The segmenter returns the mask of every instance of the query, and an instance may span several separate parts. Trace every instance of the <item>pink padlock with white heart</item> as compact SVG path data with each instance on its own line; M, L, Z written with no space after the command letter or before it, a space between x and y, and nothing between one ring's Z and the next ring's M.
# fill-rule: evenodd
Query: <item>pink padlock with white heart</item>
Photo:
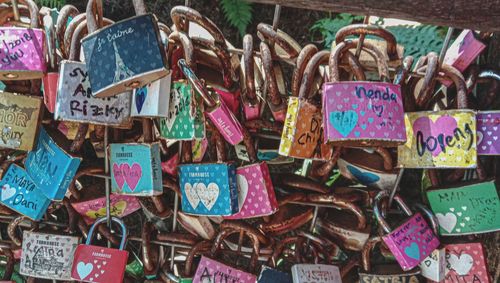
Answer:
M268 167L265 162L261 162L237 168L236 173L239 191L238 200L240 208L239 212L230 216L223 217L226 219L242 219L258 217L273 214L278 208L278 204L276 199L273 185L270 176Z
M255 275L236 269L224 264L204 256L202 257L195 274L192 283L211 282L221 282L244 283L255 283L257 279Z

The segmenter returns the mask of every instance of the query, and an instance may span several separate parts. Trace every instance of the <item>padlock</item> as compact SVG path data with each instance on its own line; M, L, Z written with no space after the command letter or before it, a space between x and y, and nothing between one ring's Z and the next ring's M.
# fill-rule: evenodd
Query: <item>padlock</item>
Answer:
M82 46L84 54L93 96L98 97L112 96L125 91L140 87L166 76L169 72L166 66L166 60L158 28L156 17L151 14L147 14L142 0L133 0L136 16L119 22L111 26L102 28L102 11L97 11L98 19L97 23L95 7L102 6L101 0L95 0L88 3L86 12L89 35L82 39Z
M282 76L280 66L275 64L272 57L272 53L270 47L264 42L260 42L260 49L262 64L263 73L265 77L266 86L267 92L266 100L269 107L271 111L272 117L277 121L281 122L285 120L287 108L286 102L284 98L286 90L285 90L283 85L278 80ZM278 74L276 73L279 69Z
M83 19L74 31L69 48L69 59L61 62L60 72L54 117L57 120L117 126L125 126L131 124L130 114L131 100L131 95L130 91L104 98L97 98L93 96L86 65L78 60L80 53L80 46L79 42L86 32L87 26L87 21ZM106 26L113 23L105 19L104 23Z
M273 214L278 208L278 204L275 195L273 184L271 180L268 165L264 162L258 162L256 149L255 149L253 141L248 130L243 128L244 136L244 143L246 147L249 158L251 164L239 167L236 170L236 175L238 187L238 196L239 212L233 215L224 217L227 219L241 219L258 217Z
M31 0L23 0L19 2L28 6L30 13L30 23L29 28L21 27L16 27L16 25L22 26L22 23L18 21L11 21L12 26L8 26L0 27L1 38L7 49L0 58L1 63L0 70L0 74L4 80L18 80L37 79L42 78L46 70L46 65L44 52L45 48L45 38L44 31L38 27L38 18L39 10L36 3Z
M380 191L375 198L373 211L378 223L384 231L384 235L382 239L396 259L404 271L411 270L432 253L432 251L438 247L440 243L437 237L429 226L420 212L413 214L411 210L397 194L394 196L394 200L409 218L401 225L394 229L391 228L384 218L383 212L381 210L382 201L385 201L389 196L388 191Z
M209 280L209 282L214 282L222 280L245 283L256 282L257 277L253 274L248 272L254 272L257 265L260 246L259 241L257 236L249 231L245 230L240 227L239 229L229 228L221 230L214 240L210 253L210 257L202 256L199 264L194 275L193 282L207 282L204 280ZM224 240L233 233L240 233L241 237L245 235L250 239L252 247L252 253L250 262L245 271L240 270L214 259L220 254ZM230 264L233 265L237 265L237 262Z
M175 78L181 76L183 72L176 71L173 65L171 65L173 82L171 88L169 100L169 104L168 117L160 119L160 128L161 136L168 139L179 140L186 140L201 139L205 137L205 122L203 113L204 109L204 105L200 97L196 92L197 91L188 81ZM183 32L174 32L170 34L169 39L173 40L183 47L174 50L175 45L169 44L169 50L173 50L171 53L176 54L176 50L184 53L184 58L188 66L192 68L195 66L193 51L194 49L191 40ZM178 58L174 61L179 61Z
M51 131L51 136L45 127L41 127L36 148L28 153L25 163L26 172L30 177L33 182L46 197L52 200L62 200L64 197L70 184L78 169L82 158L72 156L59 146L60 143L64 148L65 138L59 132Z
M43 17L43 21L45 32L49 65L47 69L48 69L43 78L43 92L44 102L47 109L50 113L54 113L55 107L55 100L57 93L57 84L59 76L58 69L58 61L56 45L56 41L55 26L52 18L49 14Z
M481 53L486 47L486 44L481 40L480 35L476 34L476 32L472 30L464 29L460 34L455 40L449 47L446 52L443 62L444 64L449 65L455 68L460 72L464 72L471 64ZM450 87L454 82L450 80L444 80L443 83L446 87Z
M1 189L1 203L11 209L36 221L40 220L46 212L51 201L42 192L32 180L24 169L15 164L11 164L0 182Z
M257 280L257 283L293 283L291 275L277 270L264 265L263 265L260 273Z
M150 83L141 88L134 89L132 96L131 113L131 117L161 117L165 118L168 117L169 101L171 90L171 74L169 73L168 75Z
M110 165L112 172L112 189L114 193L142 196L148 196L159 195L163 193L159 142L148 144L142 143L110 144Z
M317 264L294 264L291 269L293 281L295 283L333 283L341 283L342 281L339 268L335 265Z
M456 104L456 110L427 111L411 112L405 114L405 120L407 135L409 138L405 144L398 147L398 166L409 168L475 168L477 159L476 152L476 120L474 112L466 109L467 105L466 89L463 77L455 68L447 65L442 65L440 71L444 73L443 77L440 73L437 79L441 81L448 78L453 80L457 89ZM430 64L421 68L424 73L431 73L438 66ZM429 63L434 62L429 59Z
M378 49L386 51L383 53L387 55L389 67L395 68L401 65L403 59L404 47L398 44L394 35L389 31L381 26L369 24L351 24L353 25L348 25L338 30L335 36L336 45L346 40L347 37L354 35L364 36L371 35L379 37L383 39L383 41L376 40L368 38L363 41L373 45ZM377 62L373 61L369 53L361 52L359 57L361 64L373 69L377 69ZM355 47L350 51L355 51Z
M184 59L180 59L178 63L182 72L186 77L191 85L202 98L207 108L205 113L223 136L227 142L233 145L240 143L243 139L242 126L226 105L224 101L219 97L213 89L209 87L205 87L193 72ZM214 96L218 97L214 98Z
M323 83L323 95L322 99L323 115L323 124L325 141L338 145L361 146L394 146L406 142L406 134L404 122L404 111L400 86L387 82L388 74L387 60L385 55L374 46L365 42L362 47L372 52L376 58L380 77L383 82L339 82L339 56L358 44L358 40L342 42L332 48L329 64L330 76L329 82Z
M0 92L0 125L1 131L0 146L4 148L9 148L27 151L33 149L39 132L39 126L43 115L42 100L40 97L15 94L6 92Z
M282 134L279 153L283 155L297 158L327 160L332 159L333 149L332 145L323 144L324 139L323 134L321 109L318 106L312 99L316 92L313 87L313 82L316 72L322 64L327 62L329 58L330 52L326 51L322 51L313 55L307 64L303 74L298 97L293 96L289 97L288 108ZM364 80L364 74L361 72L356 72L356 79ZM354 70L360 70L360 65L352 68ZM352 57L351 52L347 55ZM350 60L351 63L355 61Z
M446 253L446 273L444 281L445 283L460 282L481 282L488 283L493 282L490 275L489 276L488 265L486 259L485 251L481 242L473 242L471 243L449 244L445 245Z
M75 250L80 241L80 237L65 235L60 235L49 233L27 231L23 231L22 254L20 265L20 274L27 276L57 280L71 280L71 266Z
M56 30L55 34L56 36L56 44L60 52L61 58L68 58L69 54L68 49L69 51L69 41L67 44L64 38L67 27L78 15L83 15L79 17L83 17L84 14L80 14L79 10L73 5L67 4L62 7L59 12L55 26Z
M381 237L372 237L364 246L362 252L362 267L359 271L359 282L396 282L415 283L422 282L420 275L420 269L416 268L410 270L404 271L396 264L386 263L372 267L370 254L376 246L378 244L382 242Z
M393 155L389 149L381 147L377 147L375 148L345 148L341 156L337 161L337 165L342 176L366 186L376 188L382 190L392 190L396 181L399 170L393 166L395 162Z
M500 230L500 201L494 181L489 180L485 182L461 183L460 184L430 189L426 193L430 206L437 218L439 223L439 233L446 236L453 235L460 235L475 234L491 232Z
M497 141L500 137L500 111L480 111L476 113L477 142L477 155L500 155L500 145Z
M85 244L79 244L75 252L72 267L71 277L75 280L86 282L118 283L123 281L128 255L128 251L124 250L127 238L127 229L121 218L111 217L111 220L119 224L122 231L122 237L119 249L109 248L91 245L91 243L95 230L97 226L106 222L106 218L99 218L91 227Z
M256 58L253 53L253 39L252 35L248 34L243 37L243 55L241 61L241 74L242 88L241 102L243 107L243 113L246 121L259 118L261 116L262 106L262 91L261 87L262 83L262 76L256 62Z

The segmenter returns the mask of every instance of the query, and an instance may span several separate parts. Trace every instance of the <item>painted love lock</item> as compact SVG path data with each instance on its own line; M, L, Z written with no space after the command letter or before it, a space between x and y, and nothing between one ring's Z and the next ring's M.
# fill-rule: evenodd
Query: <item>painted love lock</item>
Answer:
M406 113L405 118L408 139L406 143L398 147L398 165L407 168L475 168L477 159L476 152L476 119L473 111L465 110L449 110L447 111L420 112Z
M48 234L43 233L24 231L22 245L22 255L20 263L20 273L23 275L40 278L64 280L71 280L71 266L75 250L80 241L79 237Z
M374 187L380 189L388 189L392 188L396 180L397 175L390 172L375 172L354 164L352 164L345 160L341 158L337 162L338 167L342 175L357 182L366 186Z
M110 165L112 173L112 189L114 193L142 196L147 196L158 195L163 193L161 166L159 143L154 143L150 144L110 144Z
M0 39L4 46L0 58L0 75L6 78L13 79L27 79L42 78L46 70L46 65L44 52L45 44L45 35L43 30L39 29L30 29L18 27L0 27Z
M153 82L141 88L135 89L132 96L131 117L168 117L169 107L169 101L171 90L170 91L171 83L171 72L167 76Z
M213 164L186 164L178 166L181 192L182 192L182 212L190 214L205 215L228 216L239 212L238 199L238 192L236 174L236 170L234 164L215 163Z
M434 250L426 259L419 264L421 271L422 276L426 278L435 282L442 282L445 278L447 262L446 264L446 248L440 248Z
M181 140L201 139L205 137L205 131L203 109L203 104L198 96L194 95L194 91L190 85L185 81L177 81L172 84L170 94L169 100L168 117L160 119L160 131L162 136L168 139Z
M96 98L92 96L88 74L85 64L80 62L66 60L61 62L61 68L60 72L54 117L56 120L117 126L130 124L131 92L126 92L105 98Z
M477 124L477 155L500 155L500 112L498 111L486 111L484 112L479 112L476 114Z
M73 208L80 214L88 225L94 222L96 218L106 217L106 197L102 197L95 199L72 203ZM139 201L136 197L128 195L110 194L110 215L118 217L124 217L140 209L141 207Z
M447 267L444 282L446 283L473 282L490 283L492 281L489 275L484 250L481 243L465 243L461 244L453 244L445 245Z
M255 283L257 279L256 275L242 271L206 257L202 256L193 279L193 282L222 282L245 283Z
M39 124L41 120L43 111L42 106L42 100L40 97L21 95L5 92L0 92L0 147L16 149L26 151L33 149L36 141L39 129Z
M236 175L238 186L238 194L239 212L230 216L225 216L224 219L241 219L258 217L273 214L278 208L278 203L276 199L274 189L267 164L263 162L261 163L253 164L237 168Z
M294 264L291 269L293 281L295 283L334 283L332 282L338 283L342 282L340 271L338 267L333 265L319 264Z
M358 82L342 82L340 83L326 83L323 87L323 118L324 138L325 142L331 142L335 144L348 144L354 141L365 141L371 145L383 145L384 142L400 144L405 143L407 134L405 130L404 113L402 102L400 86L388 83Z
M257 283L293 283L293 281L291 275L287 273L280 271L274 269L267 266L262 266L262 267L261 271L257 280Z
M50 203L50 201L42 192L31 179L24 169L12 163L0 182L1 194L0 199L2 204L17 212L26 216L33 220L38 221L43 217Z
M43 126L40 131L36 148L28 153L25 163L26 171L42 193L52 200L63 200L70 183L78 170L82 158L73 157L65 151L53 140ZM60 135L60 133L53 132L54 137Z
M479 183L452 188L431 190L427 191L427 196L432 210L438 219L441 235L456 235L473 234L491 232L500 230L500 202L494 181Z

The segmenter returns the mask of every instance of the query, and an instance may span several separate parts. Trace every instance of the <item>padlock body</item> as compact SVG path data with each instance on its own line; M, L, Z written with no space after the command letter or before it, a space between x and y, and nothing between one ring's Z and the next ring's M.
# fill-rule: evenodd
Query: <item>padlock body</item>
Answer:
M279 150L280 155L306 159L329 160L333 153L333 148L331 145L323 144L323 134L321 109L304 99L300 99L296 97L289 97L288 108L282 134Z
M14 94L5 92L0 92L0 126L1 132L0 147L15 149L26 151L33 149L39 130L39 126L42 116L43 111L42 106L42 99L38 97Z
M57 90L58 86L59 74L58 72L49 72L44 75L43 80L43 91L44 103L47 109L50 113L54 113L56 105Z
M80 214L88 225L92 224L95 220L99 218L106 217L106 197L98 198L84 201L72 203L73 208ZM110 194L110 215L122 218L140 209L141 206L137 198L133 196L126 195Z
M446 253L446 260L447 268L444 283L467 282L476 282L489 283L493 282L489 274L485 252L482 243L478 242L473 243L451 244L445 245Z
M340 271L338 267L333 265L319 264L294 264L291 269L293 281L295 283L312 283L342 282Z
M51 138L43 126L38 137L38 142L35 149L29 152L26 159L25 164L26 171L36 185L45 196L52 200L62 200L64 197L68 188L80 165L81 159L74 157L67 153Z
M324 137L325 142L341 145L357 146L394 146L405 143L407 139L404 120L404 111L400 86L395 84L380 82L336 82L323 84L323 96L322 100Z
M419 269L413 269L409 271L402 271L400 267L396 265L392 264L380 264L382 265L377 265L371 268L372 269L368 272L360 270L359 275L359 282L366 283L384 282L391 283L425 283L426 281L421 275Z
M396 181L397 177L397 173L391 172L380 171L376 171L371 168L369 168L352 163L349 162L342 158L338 159L337 164L341 175L349 179L366 186L377 188L383 190L388 190L392 189Z
M440 282L444 279L446 272L446 260L445 256L446 252L445 248L440 248L434 250L423 262L419 264L421 271L422 276L426 278L435 282Z
M500 143L498 140L500 137L500 111L481 111L476 114L477 132L477 155L500 155Z
M497 191L496 184L492 181L478 183L460 186L452 188L436 189L430 190L426 192L431 209L436 216L439 224L439 233L444 236L475 234L491 232L500 230L500 202Z
M262 268L259 276L257 280L257 283L293 283L291 275L287 273L265 266L262 266Z
M141 88L134 89L132 97L131 114L132 117L161 117L168 118L169 103L171 82L171 72L168 75L158 80L152 82Z
M201 139L205 137L205 122L203 112L203 104L198 95L194 95L194 91L191 86L185 81L175 81L172 85L170 93L168 113L168 117L160 119L160 128L161 136L168 139L179 140L184 140Z
M10 166L0 182L1 192L1 203L11 209L19 213L28 217L33 220L38 221L43 217L50 203L50 201L42 192L31 179L24 169L15 164L10 165Z
M227 107L232 113L236 115L239 111L240 101L240 91L238 88L235 92L231 92L223 89L218 88L214 88L215 92L219 95L220 99L223 100Z
M25 80L42 78L46 70L46 66L44 53L45 43L45 36L44 31L40 29L36 29L17 27L0 27L0 37L3 43L2 53L0 57L0 75L3 80Z
M420 213L415 213L411 218L387 235L383 236L382 239L396 259L403 270L406 271L413 269L437 248L440 244L438 239Z
M255 283L257 279L255 275L240 270L229 266L217 261L204 256L202 256L193 279L193 282L197 283L200 282L222 282L247 283Z
M142 196L148 196L159 195L163 193L161 165L159 143L146 144L132 143L130 144L110 144L110 165L112 172L111 176L112 182L112 189L113 193Z
M90 245L80 244L76 249L74 256L72 267L71 277L75 280L86 282L103 283L121 283L123 280L129 251Z
M61 121L69 121L81 123L90 123L94 124L116 126L125 125L131 123L130 113L131 99L131 95L130 91L125 92L104 98L97 98L93 96L86 66L84 63L66 60L61 62L61 65L54 118Z
M20 265L20 273L26 276L49 279L62 280L71 280L71 266L75 250L80 241L79 237L71 236L57 235L42 233L27 231L23 231L22 254Z
M101 29L89 35L82 39L82 46L89 76L93 95L97 97L103 97L112 96L144 85L167 75L166 62L155 17L151 14L146 14L127 19Z
M259 217L273 214L278 208L278 204L275 195L274 189L267 164L265 162L261 162L237 168L236 175L238 186L238 194L239 212L234 215L223 217L227 219L241 219Z
M474 112L470 110L449 110L445 111L435 111L413 112L405 114L405 121L408 138L406 143L398 147L398 165L407 168L475 168L477 159L476 142L476 120Z
M238 201L238 193L236 177L236 170L234 164L230 163L209 163L207 164L186 164L178 166L180 183L180 187L182 194L182 211L189 214L202 215L227 216L239 212Z
M243 131L241 125L232 112L228 108L223 100L220 100L218 104L214 109L209 112L205 113L214 124L227 142L233 145L240 143L243 139Z

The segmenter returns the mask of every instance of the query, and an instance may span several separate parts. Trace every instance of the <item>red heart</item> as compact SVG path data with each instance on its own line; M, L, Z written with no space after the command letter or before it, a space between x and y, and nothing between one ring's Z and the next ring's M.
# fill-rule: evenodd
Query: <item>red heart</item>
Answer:
M127 164L125 163L120 166L126 182L131 190L132 191L134 191L142 175L142 170L141 166L137 163L134 163L131 167Z
M121 190L125 181L121 168L115 162L113 165L113 174L115 181L117 184L120 190ZM123 164L122 165L123 167Z

